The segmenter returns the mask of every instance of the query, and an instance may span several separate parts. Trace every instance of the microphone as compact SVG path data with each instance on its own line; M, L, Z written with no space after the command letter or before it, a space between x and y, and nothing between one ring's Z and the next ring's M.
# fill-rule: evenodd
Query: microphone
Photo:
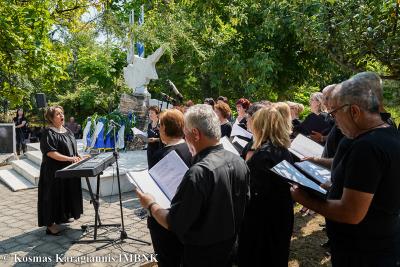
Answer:
M109 120L109 124L114 125L112 126L119 127L120 129L121 125L112 120Z
M167 82L168 80L170 87L171 85L172 90L179 100L181 101L183 100L183 96L182 95L178 90L172 81L168 79Z
M163 99L167 101L168 102L175 103L177 102L176 99L173 98L166 94L161 92L160 94L162 95Z

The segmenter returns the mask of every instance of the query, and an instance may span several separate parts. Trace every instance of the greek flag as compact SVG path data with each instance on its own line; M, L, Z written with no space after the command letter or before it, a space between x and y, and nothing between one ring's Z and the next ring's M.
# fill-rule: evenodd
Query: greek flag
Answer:
M103 122L100 118L99 120L96 124L95 131L92 137L91 143L90 147L94 148L97 144L97 140L99 137L101 132L101 137L100 137L103 142L102 148L104 145L104 136L103 138L104 130L103 132L104 124Z
M90 132L91 124L92 124L91 117L89 117L88 116L86 125L83 131L83 136L82 138L84 151L89 145L91 140L90 136Z
M140 42L137 42L136 44L138 55L138 56L143 58L145 54L144 53L144 44ZM140 15L138 21L139 26L141 26L144 22L144 5L142 5L140 9L141 14Z
M107 133L106 134L105 143L104 148L105 146L105 150L110 150L114 148L114 143L112 138L111 137L112 131L114 127L115 126L111 125L110 126Z

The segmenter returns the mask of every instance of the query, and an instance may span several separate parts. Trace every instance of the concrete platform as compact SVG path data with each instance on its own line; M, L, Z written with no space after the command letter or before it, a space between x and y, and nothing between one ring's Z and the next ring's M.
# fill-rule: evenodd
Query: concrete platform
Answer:
M9 187L12 191L16 191L34 188L38 187L37 186L33 184L21 175L15 171L11 169L10 170L2 169L4 170L0 170L0 180Z

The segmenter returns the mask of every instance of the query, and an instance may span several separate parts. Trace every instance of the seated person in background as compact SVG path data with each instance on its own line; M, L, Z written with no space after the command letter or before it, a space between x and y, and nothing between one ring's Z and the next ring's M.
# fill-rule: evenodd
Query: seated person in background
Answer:
M229 139L232 130L232 126L228 119L231 112L229 105L226 105L228 104L221 102L223 103L219 103L214 106L214 110L218 117L221 125L221 137L227 136Z
M247 130L247 126L246 113L247 109L249 108L251 104L250 101L245 98L240 98L236 103L236 107L238 116L237 117L234 123L234 124L238 124L241 127Z
M75 122L75 118L71 116L69 119L69 122L65 123L65 127L69 129L73 133L75 138L79 137L78 136L79 129L78 124Z
M185 143L183 130L184 122L184 117L182 112L178 110L174 109L169 109L164 111L160 115L160 126L159 131L161 140L164 145L164 147L156 151L153 155L151 159L149 159L149 168L150 170L153 166L170 152L173 150L181 157L188 167L190 167L192 157L189 151L187 144Z
M326 109L323 103L323 94L319 92L315 92L310 97L310 104L311 112L304 120L301 124L293 128L294 136L300 133L306 136L308 136L315 132L321 133L323 135L327 135L329 132L332 126L327 117Z
M346 149L337 161L336 157L344 140L343 138L335 157L332 169L332 185L328 193L327 200L317 199L299 188L292 186L292 195L293 199L323 215L327 220L326 226L331 248L331 259L333 267L362 266L397 266L400 261L400 198L398 193L400 189L400 182L398 178L400 171L400 134L385 121L379 111L379 99L374 92L378 83L371 82L370 75L356 75L338 85L332 93L333 102L330 113L347 139L351 140Z
M237 237L244 214L245 207L249 197L249 171L243 159L228 151L220 144L220 123L213 109L207 105L194 105L185 114L185 125L184 129L185 137L193 157L193 164L186 173L171 203L170 209L162 209L150 194L144 194L137 191L142 206L148 209L150 214L158 223L178 236L183 245L182 256L182 266L201 267L211 267L232 266L231 260L233 248Z

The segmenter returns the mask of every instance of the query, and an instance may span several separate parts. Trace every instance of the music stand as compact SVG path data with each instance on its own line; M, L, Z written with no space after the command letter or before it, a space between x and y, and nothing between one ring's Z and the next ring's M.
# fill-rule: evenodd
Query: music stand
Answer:
M117 243L123 243L125 239L127 239L135 241L144 243L148 245L151 245L151 243L144 240L139 239L130 237L127 234L125 230L124 223L123 209L122 202L122 198L120 182L119 168L118 161L118 153L116 139L116 130L115 132L116 127L120 127L122 126L118 124L111 120L110 119L110 123L113 125L114 143L114 150L113 154L115 158L117 177L118 186L119 198L120 209L121 223L120 237L113 240L109 243L96 248L96 250L99 250L109 245Z

